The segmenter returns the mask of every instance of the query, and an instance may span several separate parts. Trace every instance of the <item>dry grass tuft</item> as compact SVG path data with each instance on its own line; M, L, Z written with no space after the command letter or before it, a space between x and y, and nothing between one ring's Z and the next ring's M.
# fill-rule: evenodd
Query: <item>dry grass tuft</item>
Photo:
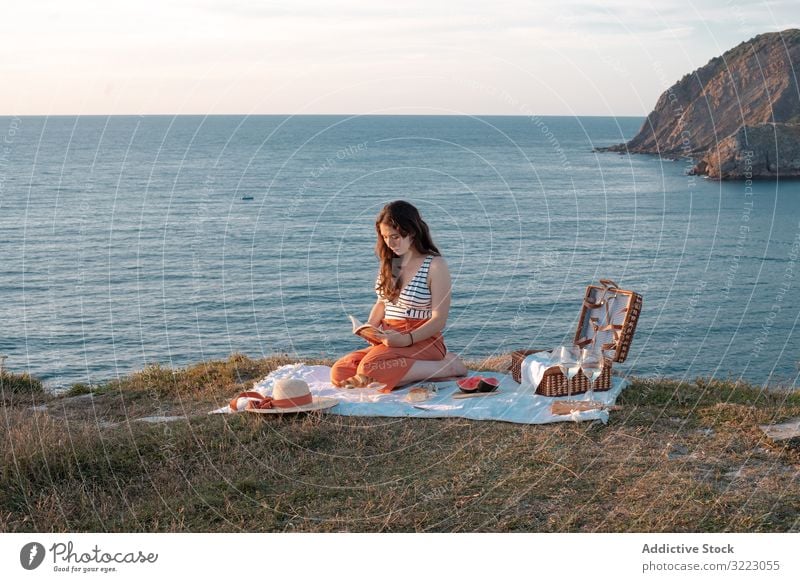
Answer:
M17 374L3 370L0 374L0 400L4 406L23 405L30 406L40 404L48 400L49 396L45 393L42 383L39 379L33 377L26 373Z

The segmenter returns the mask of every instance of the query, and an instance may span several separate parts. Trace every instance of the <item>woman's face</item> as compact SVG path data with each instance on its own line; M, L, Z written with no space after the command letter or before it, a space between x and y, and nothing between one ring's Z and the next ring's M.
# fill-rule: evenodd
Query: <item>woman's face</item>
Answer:
M410 235L404 236L397 230L390 226L385 224L381 224L380 229L381 235L385 243L396 255L401 256L407 252L412 245L412 236Z

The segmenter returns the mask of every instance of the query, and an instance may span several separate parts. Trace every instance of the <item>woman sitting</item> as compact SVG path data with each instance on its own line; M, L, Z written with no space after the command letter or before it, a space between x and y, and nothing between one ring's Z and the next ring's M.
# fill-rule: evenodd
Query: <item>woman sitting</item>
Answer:
M368 323L384 331L385 337L381 343L349 353L336 362L331 371L331 382L337 387L348 386L362 387L374 382L386 384L382 391L391 391L397 386L424 380L466 375L467 369L461 360L454 354L447 352L442 333L447 320L451 298L451 282L447 263L433 243L428 226L413 205L404 201L396 201L386 205L376 219L377 242L376 253L380 260L380 269L376 280L375 289L378 298L370 313Z

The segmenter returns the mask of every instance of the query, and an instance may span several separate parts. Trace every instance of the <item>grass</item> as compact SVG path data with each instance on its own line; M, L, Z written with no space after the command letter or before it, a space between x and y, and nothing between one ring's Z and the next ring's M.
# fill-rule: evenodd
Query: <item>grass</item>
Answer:
M35 406L46 402L51 398L43 389L42 382L26 373L17 374L2 370L0 373L0 403L4 406L11 406L20 405Z
M3 369L0 373L0 387L4 394L21 395L32 395L44 393L42 382L26 373L18 374L11 373Z
M70 396L46 399L31 378L3 377L2 469L0 487L0 531L214 532L265 531L717 532L783 532L800 530L800 452L792 443L780 447L765 437L757 426L800 416L800 394L763 391L742 383L698 380L687 384L668 380L632 379L608 425L589 423L530 426L460 419L366 418L322 414L274 416L204 414L291 359L276 357L254 360L242 355L176 370L155 366L108 385L75 387ZM508 357L468 363L471 369L505 370ZM172 423L150 424L134 419L156 415L188 417ZM30 410L34 402L46 402L46 409Z

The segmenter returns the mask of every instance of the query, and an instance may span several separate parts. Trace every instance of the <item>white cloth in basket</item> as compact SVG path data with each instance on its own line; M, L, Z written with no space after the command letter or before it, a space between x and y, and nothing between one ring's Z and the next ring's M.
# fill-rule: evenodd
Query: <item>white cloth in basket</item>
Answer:
M545 371L552 366L551 352L543 351L527 355L523 361L521 366L520 383L523 388L532 388L535 392L543 378Z

